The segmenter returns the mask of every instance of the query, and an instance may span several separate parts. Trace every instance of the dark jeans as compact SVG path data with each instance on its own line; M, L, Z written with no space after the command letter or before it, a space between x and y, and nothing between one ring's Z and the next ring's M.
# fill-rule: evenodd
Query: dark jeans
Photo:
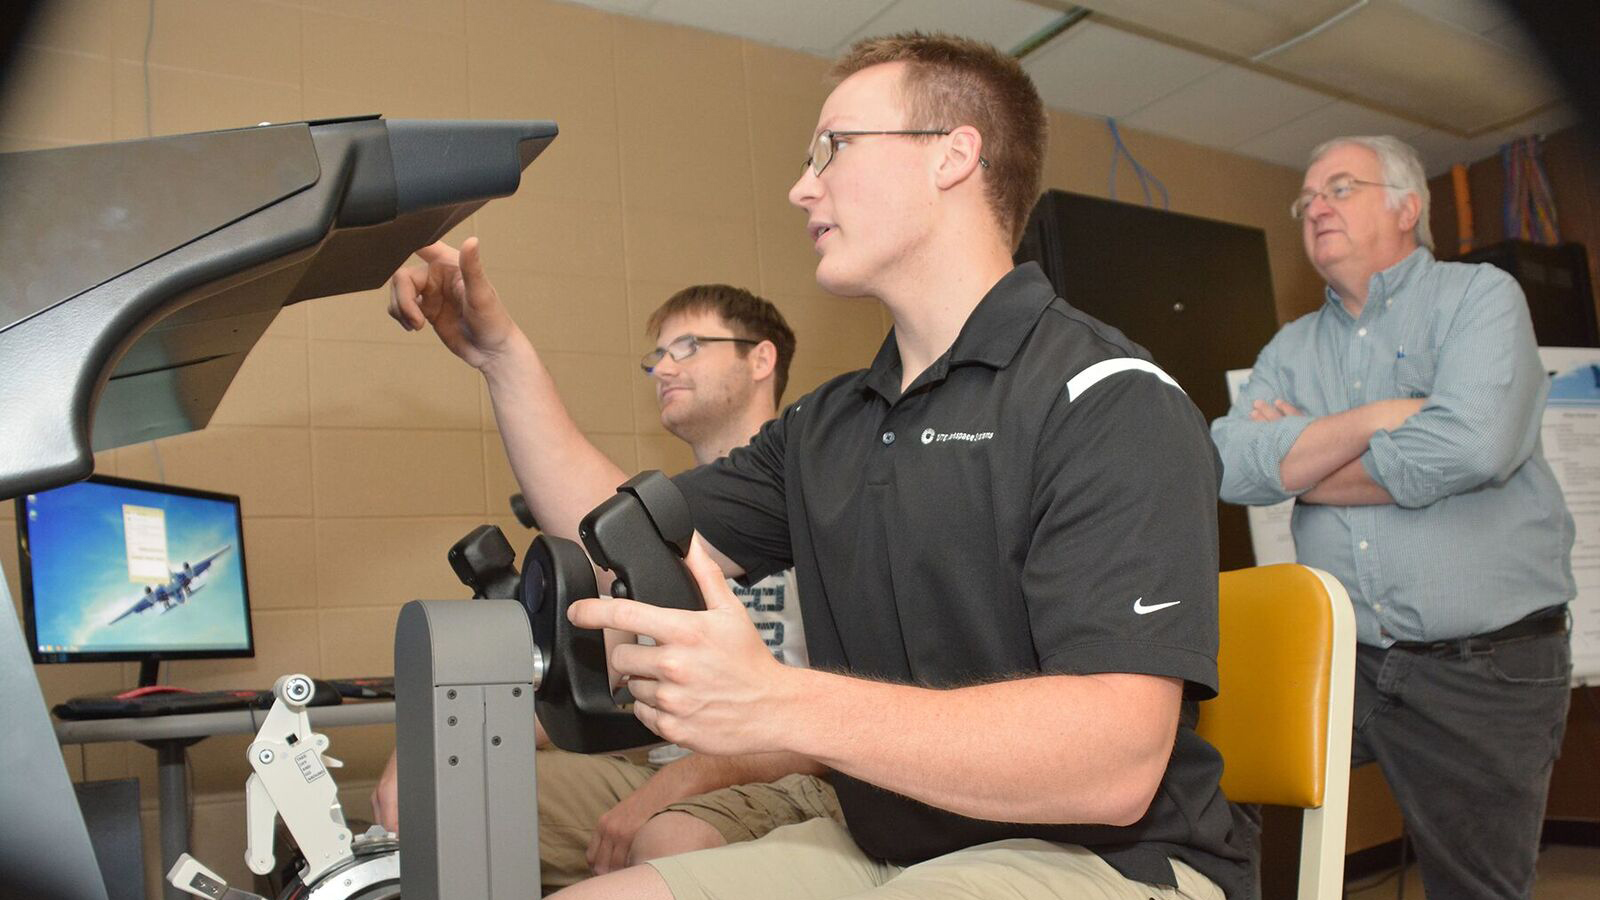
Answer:
M1490 642L1462 642L1456 650L1426 652L1358 646L1354 709L1353 767L1377 761L1399 805L1418 857L1425 890L1430 898L1530 898L1551 770L1561 744L1570 696L1570 643L1566 632Z

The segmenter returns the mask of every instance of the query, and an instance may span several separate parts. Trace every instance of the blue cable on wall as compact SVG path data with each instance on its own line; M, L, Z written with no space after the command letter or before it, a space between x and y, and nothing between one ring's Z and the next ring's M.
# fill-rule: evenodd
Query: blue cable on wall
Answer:
M1125 156L1134 169L1144 195L1145 205L1152 206L1151 181L1160 190L1164 210L1171 208L1168 192L1163 183L1140 164L1131 153L1122 139L1116 120L1108 116L1106 120L1113 142L1112 156L1109 177L1109 195L1111 199L1116 200L1116 176L1119 156Z

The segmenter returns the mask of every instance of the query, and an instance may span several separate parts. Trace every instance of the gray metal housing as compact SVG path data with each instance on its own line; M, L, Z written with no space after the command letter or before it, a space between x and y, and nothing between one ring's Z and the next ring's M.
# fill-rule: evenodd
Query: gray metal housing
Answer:
M407 900L441 900L468 897L484 900L522 900L537 893L540 885L535 767L535 693L538 669L528 616L517 601L480 599L468 601L413 601L402 607L395 633L396 729L399 770L398 798L403 821L401 893Z

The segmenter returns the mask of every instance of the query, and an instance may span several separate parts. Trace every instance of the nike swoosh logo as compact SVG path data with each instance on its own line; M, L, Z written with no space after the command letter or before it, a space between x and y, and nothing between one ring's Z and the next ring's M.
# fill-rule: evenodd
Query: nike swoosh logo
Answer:
M1172 601L1150 605L1143 605L1141 596L1134 603L1133 608L1136 614L1145 615L1163 609L1180 604L1182 601Z

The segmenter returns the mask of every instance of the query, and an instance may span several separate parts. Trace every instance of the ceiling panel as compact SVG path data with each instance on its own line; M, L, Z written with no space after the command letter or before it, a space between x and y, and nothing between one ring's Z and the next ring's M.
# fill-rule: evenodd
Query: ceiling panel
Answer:
M1506 133L1521 135L1528 134L1547 135L1578 123L1580 120L1574 109L1565 103L1560 103L1508 128L1502 130Z
M1525 59L1540 60L1544 57L1542 52L1520 21L1512 20L1502 25L1482 32L1483 37Z
M865 37L915 30L949 32L989 43L1003 50L1014 48L1060 17L1060 12L1023 0L987 0L983 3L975 3L970 0L899 0L832 49L834 55L842 54L852 42Z
M1507 5L1496 0L1395 0L1398 4L1414 11L1457 26L1469 31L1481 34L1516 20L1515 14Z
M1309 148L1335 134L1392 133L1415 142L1431 175L1457 161L1483 158L1516 134L1552 132L1574 121L1511 11L1490 0L1076 0L1095 12L1023 60L1049 107L1116 118L1133 127L1301 168ZM702 28L831 58L862 37L915 29L963 34L1009 50L1062 16L1065 0L577 0L596 8ZM1271 49L1260 64L1228 65Z
M1423 130L1417 123L1375 111L1342 100L1333 102L1291 122L1237 145L1236 152L1299 169L1306 165L1310 151L1322 142L1337 136L1388 134L1407 139Z
M895 0L805 0L801 2L727 2L723 0L657 0L647 11L650 17L670 22L738 36L819 55L829 55L840 43L890 6Z
M1417 151L1430 178L1449 170L1451 165L1458 162L1469 163L1495 153L1505 138L1497 133L1473 139L1467 139L1434 129L1421 132L1406 139Z
M1467 30L1441 25L1434 19L1393 3L1371 3L1326 29L1269 57L1263 65L1361 98L1381 106L1408 111L1416 119L1469 136L1525 116L1559 98L1558 92L1539 65Z
M1236 66L1229 65L1187 85L1122 119L1127 125L1215 147L1231 148L1336 101L1334 97Z
M1023 64L1034 79L1047 106L1096 115L1121 117L1140 109L1191 82L1223 67L1220 61L1092 21L1082 21L1024 59Z
M1445 173L1454 163L1472 163L1497 153L1501 145L1523 135L1547 135L1575 123L1576 117L1571 109L1563 105L1548 110L1510 128L1492 132L1472 138L1466 138L1436 129L1430 129L1403 138L1416 149L1430 178Z
M1270 0L1106 0L1078 0L1081 6L1153 31L1244 58L1281 44L1333 17L1350 6L1350 0L1292 0L1285 2Z

